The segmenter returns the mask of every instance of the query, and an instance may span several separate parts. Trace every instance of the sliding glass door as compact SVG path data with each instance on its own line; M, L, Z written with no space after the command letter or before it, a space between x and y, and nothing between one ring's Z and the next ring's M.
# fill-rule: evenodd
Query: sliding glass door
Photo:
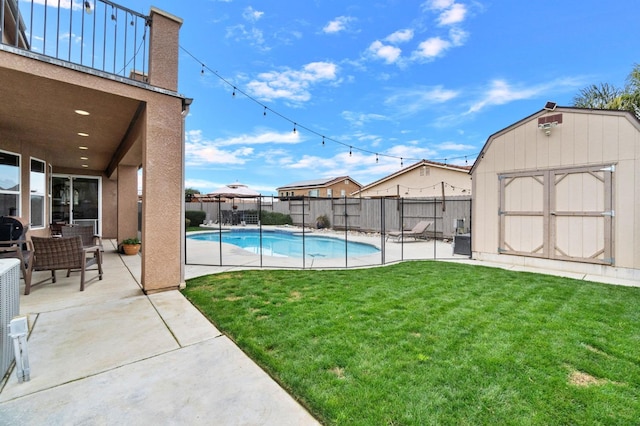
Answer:
M94 232L101 233L101 178L97 177L81 176L68 176L54 175L52 179L52 193L51 222L60 222L78 224L90 224L94 226Z

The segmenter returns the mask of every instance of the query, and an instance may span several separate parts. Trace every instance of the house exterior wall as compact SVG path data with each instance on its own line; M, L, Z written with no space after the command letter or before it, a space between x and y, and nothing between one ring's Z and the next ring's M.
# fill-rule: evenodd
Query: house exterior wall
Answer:
M363 198L388 197L414 198L429 197L442 197L444 188L444 196L458 196L471 194L472 185L471 178L467 170L457 170L431 165L426 165L417 167L402 174L391 178L360 192L357 196Z
M46 82L47 92L38 95L59 100L61 104L72 105L84 96L99 96L104 94L106 99L121 99L139 105L140 116L130 118L132 127L128 133L112 139L120 145L115 152L108 152L112 162L104 171L100 168L73 169L60 167L54 160L62 155L79 156L77 142L66 145L46 142L45 138L36 139L28 130L12 130L11 126L0 128L0 149L21 155L21 216L27 216L29 209L29 158L34 157L52 165L54 174L93 175L102 177L102 233L104 238L129 238L133 230L137 234L137 170L141 165L144 172L142 234L143 246L141 283L146 293L178 288L184 282L180 248L184 232L182 208L184 198L183 177L184 155L183 151L184 97L174 92L177 87L178 33L182 21L153 8L151 39L154 76L150 76L152 86L134 84L75 66L65 66L58 61L39 60L33 55L0 50L0 68L19 76L23 84L30 81ZM49 236L48 227L32 229L29 235ZM37 114L38 102L31 99L13 99L27 104ZM45 217L47 224L50 216L50 203L47 198ZM35 118L33 128L43 128ZM69 141L76 137L70 129ZM51 176L47 167L47 180ZM95 127L94 131L106 130ZM93 146L97 151L103 147ZM121 166L122 176L117 172Z
M640 279L640 220L640 124L630 114L617 111L597 111L569 108L548 112L541 112L491 137L473 168L473 227L472 250L475 258L525 265L542 266L563 270L598 274L630 279ZM606 165L614 165L612 186L614 215L613 219L612 245L614 262L612 266L499 254L500 223L498 211L500 207L500 189L499 174L532 171L541 171ZM563 114L562 123L553 128L548 136L538 128L538 118L559 113ZM565 194L564 205L571 205L577 199L584 200L595 199L595 194ZM523 200L530 196L525 188L520 196ZM578 234L569 238L581 239Z
M360 189L359 185L355 183L350 179L346 178L330 185L288 188L287 187L279 188L278 191L279 197L287 198L287 192L289 197L295 197L310 196L310 191L318 189L318 197L322 198L326 197L339 198L343 190L345 191L345 195L349 196L352 193ZM331 196L329 196L328 192L329 188L331 191Z

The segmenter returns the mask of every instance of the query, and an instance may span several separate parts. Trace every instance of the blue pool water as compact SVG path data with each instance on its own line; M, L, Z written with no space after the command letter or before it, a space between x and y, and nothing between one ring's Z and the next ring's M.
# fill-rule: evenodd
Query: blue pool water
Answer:
M303 254L303 235L282 231L268 231L262 230L262 255L302 258ZM304 235L304 251L306 257L323 258L330 258L345 257L345 241L340 239L309 234ZM254 253L260 253L260 230L249 230L243 229L226 232L222 231L222 242L232 244ZM346 255L350 257L374 254L381 252L374 245L348 241L346 247ZM218 242L220 241L220 233L216 231L191 235L187 238L196 240Z

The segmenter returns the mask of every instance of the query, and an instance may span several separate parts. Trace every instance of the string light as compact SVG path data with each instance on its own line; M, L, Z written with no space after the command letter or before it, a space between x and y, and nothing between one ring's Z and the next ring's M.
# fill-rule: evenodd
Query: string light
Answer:
M322 139L322 146L325 146L325 136L323 136Z
M400 159L402 168L404 164L404 158L393 155L382 153L377 153L373 151L358 147L353 146L332 138L324 136L318 132L297 123L291 119L279 112L269 108L270 112L273 113L283 119L294 123L294 133L296 133L298 127L318 136L322 136L324 145L324 139L343 146L349 146L351 156L354 149L361 152L376 155L376 162L378 162L378 156L393 159ZM259 105L263 107L263 116L266 116L266 111L268 107L258 100L240 89L227 80L216 71L208 67L190 52L182 46L178 47L194 60L201 64L201 74L204 74L205 68L224 83L233 88L232 96L235 97L237 92ZM449 158L450 160L465 159L465 164L468 164L467 155ZM418 162L422 160L418 158L407 158L407 160ZM442 162L442 159L433 159L432 162ZM478 157L479 154L470 155ZM448 159L444 159L445 165ZM115 15L111 18L115 20Z

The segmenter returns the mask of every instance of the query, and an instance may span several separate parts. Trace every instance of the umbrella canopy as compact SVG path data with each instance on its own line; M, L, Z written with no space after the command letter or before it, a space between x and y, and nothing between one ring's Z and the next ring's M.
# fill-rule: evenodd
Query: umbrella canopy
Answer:
M238 186L234 188L229 186L225 186L207 194L209 197L232 198L253 198L260 197L260 193L249 188L245 186Z

